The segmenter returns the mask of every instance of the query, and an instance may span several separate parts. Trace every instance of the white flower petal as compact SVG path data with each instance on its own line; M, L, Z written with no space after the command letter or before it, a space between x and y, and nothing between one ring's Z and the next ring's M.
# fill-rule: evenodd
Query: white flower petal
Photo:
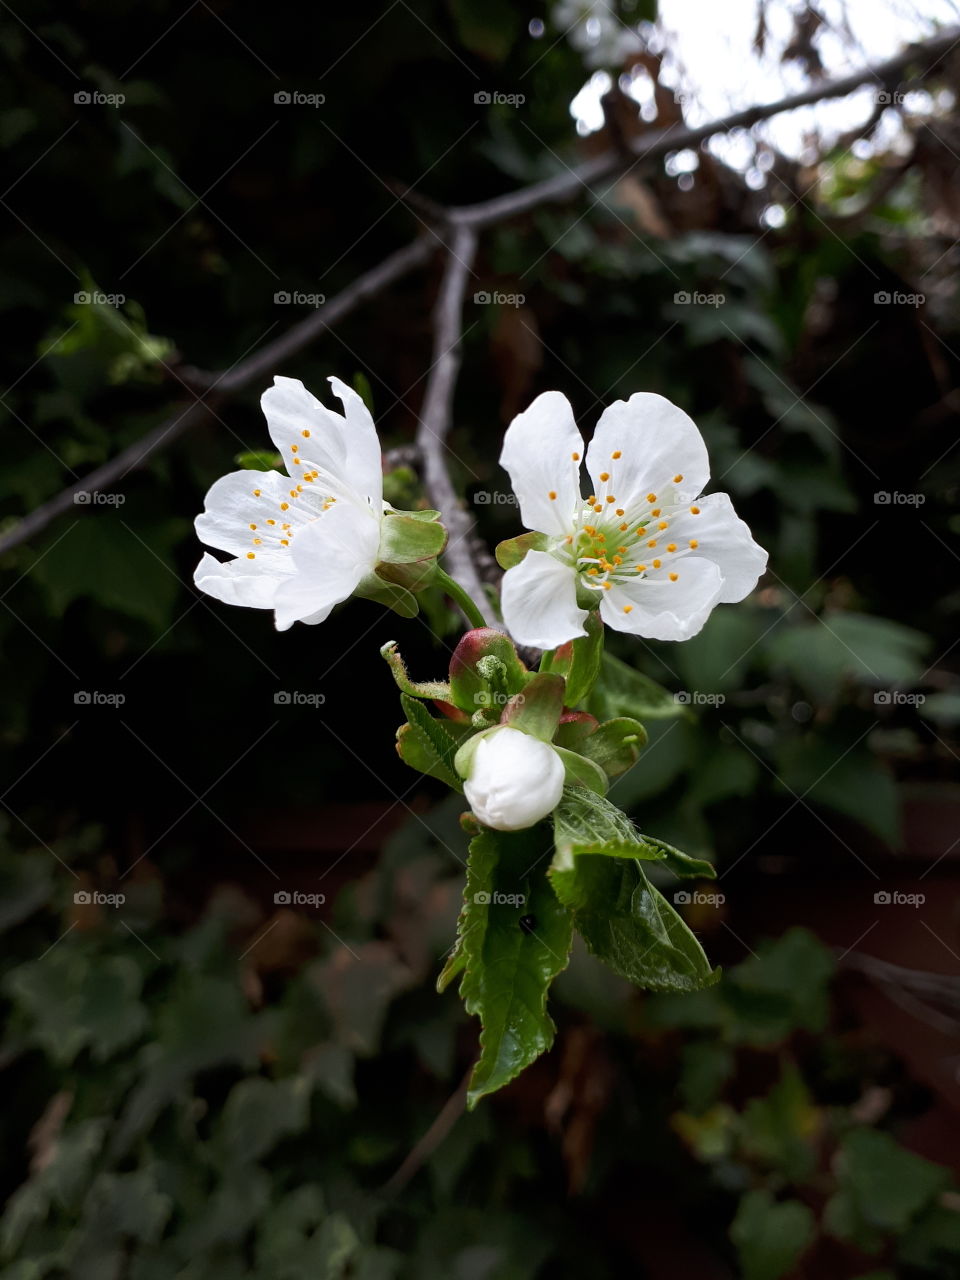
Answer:
M682 641L690 638L701 630L714 606L719 602L722 586L721 570L711 561L688 555L679 561L675 570L664 568L656 573L615 585L601 593L600 612L604 622L617 630L647 638L668 641ZM670 581L670 571L677 573L677 582Z
M346 478L353 488L369 500L377 512L381 510L383 474L381 446L372 417L363 400L355 391L336 377L331 376L328 380L334 393L343 403L345 415L345 436L347 453L346 466Z
M279 528L279 521L302 522L316 512L288 499L291 479L275 471L244 470L227 474L213 483L205 498L205 510L194 520L197 537L206 545L240 556L253 549L261 560L281 553L276 546L271 547L273 531ZM280 517L279 504L286 499L291 513ZM272 516L278 520L278 525L268 526L265 521ZM261 537L262 547L254 545L253 538ZM250 525L258 525L254 531Z
M292 550L294 573L280 585L275 596L276 624L278 630L286 630L296 621L315 623L324 620L335 605L348 598L362 579L376 564L381 521L370 512L352 504L338 503L297 533Z
M268 565L262 560L249 561L245 557L222 563L206 552L194 573L194 583L198 588L214 598L225 603L256 608L273 608L278 587L287 578L287 573L273 565Z
M560 392L551 391L539 395L528 409L514 418L505 434L500 463L509 473L514 491L518 499L522 522L529 529L549 534L566 534L570 530L574 515L581 507L580 468L584 450L582 437L577 429L569 402Z
M516 643L546 649L550 649L575 638L586 634L583 624L589 612L578 607L576 597L576 576L572 567L541 551L529 551L521 563L507 571L502 582L501 599L504 621Z
M767 565L768 553L753 540L749 527L736 514L729 496L723 492L700 497L694 505L699 511L696 515L686 506L679 514L671 515L669 538L681 548L678 559L694 554L698 557L715 561L724 579L718 603L737 603L752 591ZM693 551L688 549L691 540L697 544Z
M666 398L653 393L636 393L626 401L617 401L606 408L600 418L587 453L586 461L596 495L602 499L609 493L615 497L618 505L625 508L643 504L647 494L652 493L666 501L675 490L695 497L701 493L709 478L709 458L701 434L690 417ZM601 479L603 474L609 474L608 482Z
M507 725L485 735L477 742L464 792L471 809L480 822L497 830L512 831L526 829L548 815L558 804L562 794L565 772L561 759L548 744Z

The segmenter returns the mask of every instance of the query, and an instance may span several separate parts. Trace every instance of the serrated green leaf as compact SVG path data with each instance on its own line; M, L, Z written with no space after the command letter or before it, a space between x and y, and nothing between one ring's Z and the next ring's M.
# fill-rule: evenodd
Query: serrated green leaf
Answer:
M615 777L625 772L635 764L647 739L646 731L639 721L626 717L618 717L599 726L595 732L584 739L579 747L581 753L601 767L608 776Z
M401 703L409 724L399 729L397 739L399 753L406 763L423 772L440 779L456 790L462 791L462 782L456 771L454 762L460 742L440 720L430 715L422 703L405 693L401 693Z
M703 859L693 857L654 837L645 834L640 837L645 845L661 854L670 870L679 877L707 878L716 879L716 870L713 864Z
M460 989L467 1011L481 1017L481 1054L472 1074L468 1096L468 1107L508 1083L552 1044L555 1028L546 1010L547 992L554 977L567 966L572 937L570 913L555 897L543 872L544 828L513 833L485 830L471 841L464 905L459 924L465 964Z

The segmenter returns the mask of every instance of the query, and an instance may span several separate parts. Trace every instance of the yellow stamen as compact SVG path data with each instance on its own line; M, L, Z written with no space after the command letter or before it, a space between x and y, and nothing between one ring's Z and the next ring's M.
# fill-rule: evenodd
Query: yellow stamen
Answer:
M280 508L282 511L286 511L289 507L289 503L284 502L280 504Z
M608 582L604 582L601 586L603 590L610 590L612 585L612 584Z
M549 499L552 501L557 499L557 495L556 491L550 491L548 495Z
M252 530L256 530L257 529L257 525L255 523L251 523L248 527Z
M670 581L675 582L678 580L678 573L673 572L669 574Z
M301 431L301 435L305 438L310 437L310 431L306 429Z
M256 488L253 492L253 496L257 497L261 496L261 490L257 489Z
M690 540L689 545L690 549L697 549L699 544L697 540Z
M632 605L625 605L623 610L626 614L632 611L633 607Z
M291 446L291 452L293 453L297 453L298 451L299 446L295 444Z
M656 569L660 568L662 562L658 559L654 559L652 562L653 567Z
M580 461L580 454L577 452L573 452L571 456L573 461Z
M690 506L690 513L696 515L700 513L700 508L696 506Z
M669 526L666 520L658 522L658 528L661 530L666 530Z
M247 558L250 559L254 559L256 554L252 552L248 552L247 554Z
M657 547L657 543L656 538L647 542L647 544L650 549Z
M671 543L667 545L667 552L674 552L678 549L675 543Z
M598 575L599 571L598 567L594 565L590 567L586 572L590 575Z
M680 483L683 479L683 474L679 474L674 477L674 483Z
M612 460L618 460L622 455L620 450L615 450L611 455Z
M654 517L659 517L661 514L661 510L662 509L658 508L651 511L651 515Z
M652 504L652 503L656 502L656 493L649 493L647 496L647 501Z
M609 472L602 472L599 477L602 482L605 482L609 480L610 476Z
M622 517L625 513L624 509L620 508L616 508L616 513L617 515Z
M625 523L624 523L619 526L620 531L626 531L629 527L629 525Z
M634 567L638 573L645 572L647 567L645 564L638 564Z

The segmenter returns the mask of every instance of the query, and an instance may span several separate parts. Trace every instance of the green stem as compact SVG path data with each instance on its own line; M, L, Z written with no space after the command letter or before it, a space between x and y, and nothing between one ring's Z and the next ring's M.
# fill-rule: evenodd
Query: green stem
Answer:
M452 599L456 601L473 627L485 628L488 624L474 602L464 589L437 564L436 569L436 581Z

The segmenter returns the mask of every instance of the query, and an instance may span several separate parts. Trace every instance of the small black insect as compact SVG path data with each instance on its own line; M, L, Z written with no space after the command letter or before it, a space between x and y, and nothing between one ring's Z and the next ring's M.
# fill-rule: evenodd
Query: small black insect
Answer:
M536 921L534 915L524 915L519 921L519 926L522 932L526 934L531 934L534 930L536 926Z

